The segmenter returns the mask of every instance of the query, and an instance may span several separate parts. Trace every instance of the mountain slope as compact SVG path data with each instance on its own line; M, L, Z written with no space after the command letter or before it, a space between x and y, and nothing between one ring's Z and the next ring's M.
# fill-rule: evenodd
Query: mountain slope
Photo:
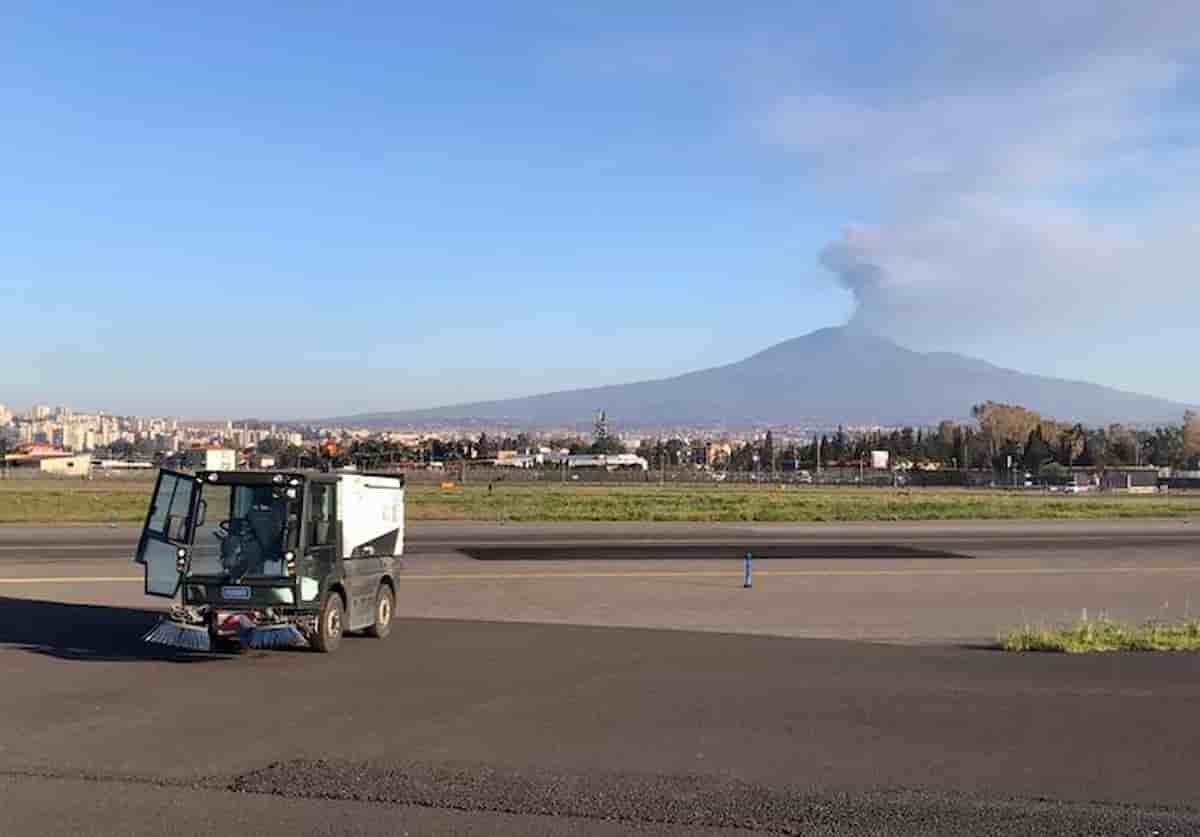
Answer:
M732 427L769 424L825 423L872 424L931 423L941 419L966 417L974 404L988 400L1020 404L1055 418L1090 423L1179 421L1186 406L1161 399L1111 389L1094 384L1028 375L953 353L916 353L885 339L845 329L826 329L777 344L739 362L664 379L420 410L359 415L339 421L380 426L476 419L534 427L585 424L599 408L621 423L646 426L723 424Z

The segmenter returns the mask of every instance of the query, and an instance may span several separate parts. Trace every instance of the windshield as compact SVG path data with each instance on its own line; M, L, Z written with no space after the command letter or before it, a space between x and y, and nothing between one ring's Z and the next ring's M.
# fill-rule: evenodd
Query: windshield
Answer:
M196 528L192 551L190 576L221 576L236 580L246 577L280 577L287 574L284 553L293 548L297 532L298 490L269 485L215 485L205 483L202 490L202 522Z

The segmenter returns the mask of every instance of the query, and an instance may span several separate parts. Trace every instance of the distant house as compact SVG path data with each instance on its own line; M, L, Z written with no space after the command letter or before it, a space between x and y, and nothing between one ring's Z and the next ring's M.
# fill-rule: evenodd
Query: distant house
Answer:
M248 455L247 460L247 467L265 470L269 470L275 468L276 464L276 458L274 455L254 452Z
M1160 477L1159 469L1152 467L1122 467L1107 469L1101 477L1101 487L1107 491L1112 491L1134 493L1154 493L1157 489Z
M568 454L560 460L565 462L568 468L603 468L610 471L626 468L648 470L649 465L647 460L634 454Z
M163 462L166 467L179 468L190 470L229 471L237 470L237 452L231 449L219 448L199 448L182 451Z
M1182 490L1200 490L1200 471L1186 471L1182 470L1172 471L1168 469L1160 478L1159 485L1167 489Z
M498 452L494 465L498 467L527 469L543 463L544 457L540 454L522 454L515 451L502 450Z
M150 470L155 467L154 463L146 461L132 461L108 459L94 461L94 467L102 471L131 471Z
M59 476L74 476L87 477L91 475L92 459L90 454L73 453L49 446L36 444L22 447L16 453L4 455L4 467L11 468L35 470L44 474Z

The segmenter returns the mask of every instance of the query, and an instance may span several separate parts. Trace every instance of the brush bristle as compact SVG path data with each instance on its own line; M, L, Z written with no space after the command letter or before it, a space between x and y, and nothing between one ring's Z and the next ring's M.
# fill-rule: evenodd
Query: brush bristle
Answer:
M241 640L246 647L258 649L271 649L297 647L306 644L303 634L293 625L280 625L276 626L260 627L246 632Z
M182 624L163 619L143 637L144 642L197 651L208 651L212 648L208 632L204 627L187 625Z

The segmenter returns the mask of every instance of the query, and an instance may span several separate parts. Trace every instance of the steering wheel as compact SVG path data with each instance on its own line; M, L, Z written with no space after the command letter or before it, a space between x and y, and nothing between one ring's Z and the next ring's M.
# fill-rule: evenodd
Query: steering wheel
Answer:
M221 534L220 536L232 535L236 537L243 537L249 534L255 534L248 520L244 518L236 518L221 521L218 525L218 530Z

